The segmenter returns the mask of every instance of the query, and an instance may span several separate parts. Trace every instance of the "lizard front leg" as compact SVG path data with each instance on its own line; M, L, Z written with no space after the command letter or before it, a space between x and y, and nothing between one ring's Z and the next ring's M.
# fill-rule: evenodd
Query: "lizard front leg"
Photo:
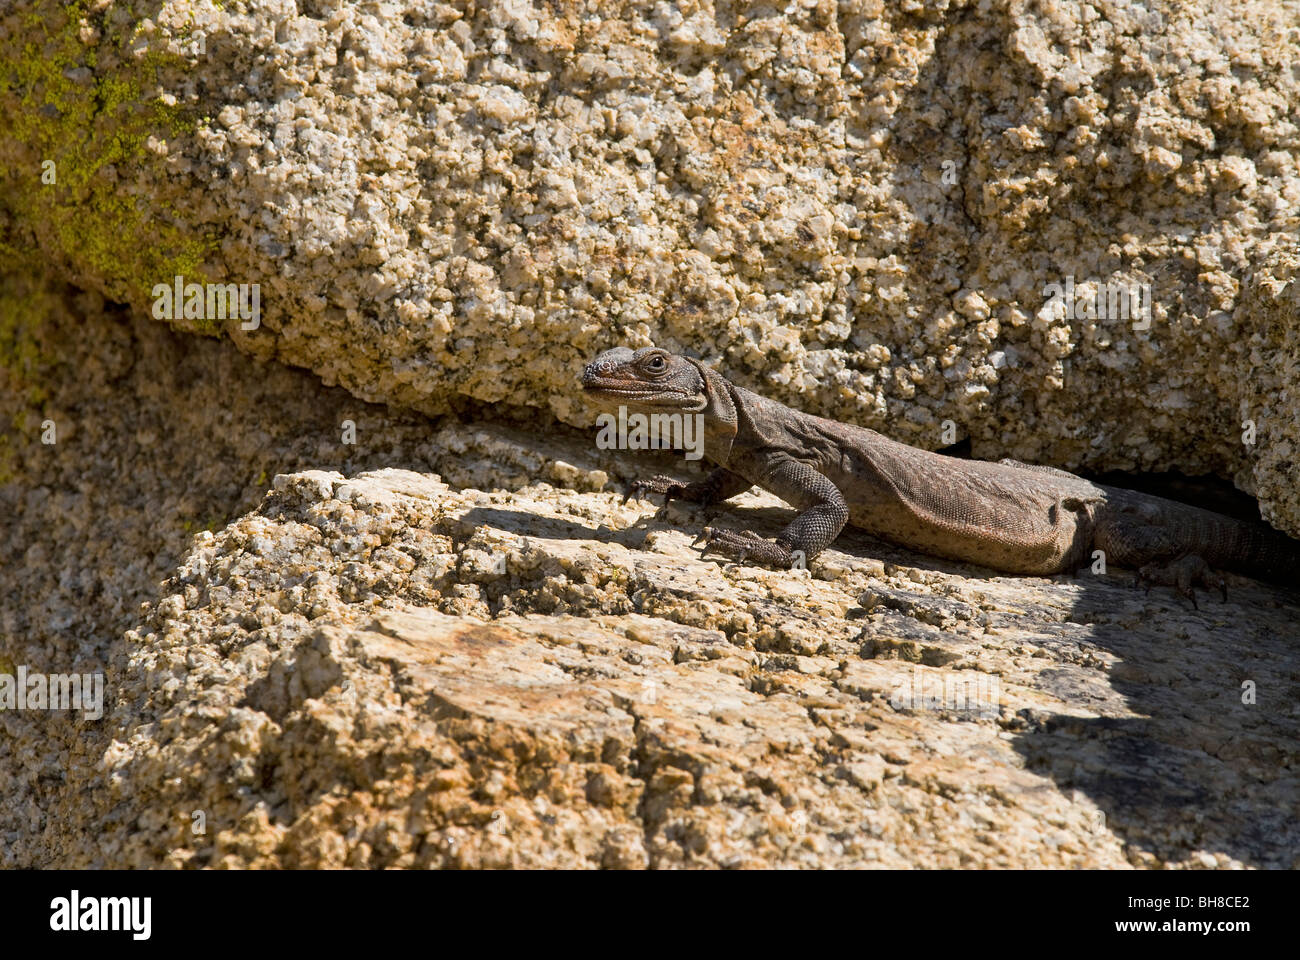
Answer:
M786 460L765 476L762 486L799 508L801 512L775 540L768 540L751 531L738 532L706 528L702 535L704 546L702 554L713 551L741 562L748 560L772 566L790 568L800 561L807 563L838 536L848 520L849 510L843 494L830 480L805 463Z
M688 483L682 483L665 475L659 475L649 479L635 481L628 486L624 496L624 503L633 498L641 499L647 494L663 494L665 504L671 499L681 499L707 506L729 499L749 489L753 484L742 476L724 468L719 468L710 472L704 480Z

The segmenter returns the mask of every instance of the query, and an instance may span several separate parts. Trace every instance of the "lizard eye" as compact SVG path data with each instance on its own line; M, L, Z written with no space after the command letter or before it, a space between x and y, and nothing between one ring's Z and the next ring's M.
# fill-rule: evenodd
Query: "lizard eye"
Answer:
M666 365L666 359L661 355L655 355L648 360L647 364L647 368L654 372L662 371Z

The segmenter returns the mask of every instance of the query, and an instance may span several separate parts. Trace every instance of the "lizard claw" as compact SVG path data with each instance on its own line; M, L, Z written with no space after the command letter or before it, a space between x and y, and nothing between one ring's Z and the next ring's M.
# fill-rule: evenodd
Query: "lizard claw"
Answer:
M738 562L743 562L743 557L737 558L734 552L733 535L728 531L712 527L704 527L691 546L703 544L700 554L701 558L711 552L722 555Z
M768 540L750 531L735 532L706 526L696 541L704 540L701 557L711 551L722 555L738 563L744 563L752 557L756 563L781 568L790 568L794 562L794 556L787 547L777 541Z

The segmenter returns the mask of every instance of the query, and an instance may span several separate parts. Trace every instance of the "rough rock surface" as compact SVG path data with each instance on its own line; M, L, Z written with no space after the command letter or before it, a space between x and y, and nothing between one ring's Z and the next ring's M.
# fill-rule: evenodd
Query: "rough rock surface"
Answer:
M1146 599L1118 577L1079 582L993 577L928 565L853 536L805 573L726 568L694 556L686 531L634 523L640 510L614 497L533 484L510 493L452 489L438 479L397 469L348 477L320 471L280 476L258 509L198 545L113 658L118 698L106 756L92 748L71 795L92 798L97 855L132 863L330 866L908 866L1300 866L1293 625L1300 609L1242 584L1231 602L1195 614L1167 597ZM904 702L899 691L936 693L946 681L970 681L971 704ZM738 512L779 523L773 500L750 496ZM975 692L996 677L996 703L971 711ZM466 455L500 454L501 439L478 436ZM205 810L209 835L190 836L191 811ZM1245 680L1260 690L1257 706L1240 702Z
M1236 579L1229 602L1192 611L1166 590L1145 597L1122 576L1022 579L925 559L851 531L806 572L771 572L700 560L688 542L703 519L687 509L621 505L612 481L666 465L593 450L588 434L398 418L284 368L256 362L219 343L171 335L86 295L28 290L16 332L27 380L6 372L5 404L40 386L61 430L53 447L17 432L0 498L0 567L4 573L0 658L48 671L105 669L109 708L101 720L0 710L0 853L4 866L1170 866L1300 866L1294 598ZM776 531L789 512L770 496L749 494L718 521ZM350 416L359 426L356 447L339 444L339 423ZM968 681L938 705L924 700L944 682ZM1242 703L1242 682L1255 684L1256 703Z
M1069 4L804 0L798 3L416 2L128 0L25 0L0 13L0 162L0 250L13 257L35 251L74 281L148 313L154 285L180 275L262 284L262 327L225 330L246 352L309 368L363 398L439 413L463 399L547 410L571 425L590 422L571 389L580 360L606 345L655 342L718 359L738 380L805 409L877 427L923 447L943 446L945 420L983 456L1104 469L1217 472L1258 497L1272 522L1300 535L1300 491L1289 466L1299 438L1294 249L1300 235L1295 7L1279 0ZM1151 285L1151 329L1138 331L1122 319L1066 318L1044 290L1072 276L1083 299L1110 281ZM1242 443L1243 421L1255 423L1256 443ZM179 318L178 327L210 328L210 320ZM59 171L56 184L41 181L47 160Z

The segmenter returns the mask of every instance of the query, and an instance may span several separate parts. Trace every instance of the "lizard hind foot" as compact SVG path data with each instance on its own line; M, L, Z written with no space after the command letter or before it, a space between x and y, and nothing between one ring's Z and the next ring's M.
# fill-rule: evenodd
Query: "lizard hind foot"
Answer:
M1148 593L1152 584L1172 587L1191 602L1193 609L1199 610L1195 590L1196 586L1219 591L1223 603L1227 601L1227 587L1225 578L1211 569L1203 558L1194 554L1187 554L1167 563L1153 563L1145 565L1138 571L1137 583L1143 585Z

